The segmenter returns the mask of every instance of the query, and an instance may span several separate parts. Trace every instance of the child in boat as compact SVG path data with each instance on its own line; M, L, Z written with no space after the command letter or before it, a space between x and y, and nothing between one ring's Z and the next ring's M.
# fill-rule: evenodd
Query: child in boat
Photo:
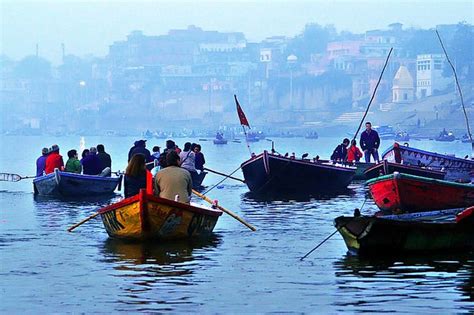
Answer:
M82 171L82 166L78 158L78 154L76 150L73 149L68 151L67 156L68 154L68 160L67 160L65 168L65 172L75 173L80 174Z
M347 155L347 162L351 163L358 162L361 158L363 155L361 151L357 146L357 144L356 140L352 140L351 143L351 145L348 150Z

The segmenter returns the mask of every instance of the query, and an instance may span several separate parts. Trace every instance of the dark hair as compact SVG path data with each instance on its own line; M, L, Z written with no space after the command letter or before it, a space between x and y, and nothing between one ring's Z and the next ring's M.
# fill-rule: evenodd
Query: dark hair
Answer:
M133 155L126 169L125 174L129 176L136 177L138 177L146 172L145 169L145 164L146 160L145 155L138 153L134 155Z
M184 145L184 149L182 149L186 152L189 151L191 147L191 143L190 142L186 142Z
M349 144L350 142L351 141L347 138L344 138L343 143L345 143Z
M180 158L177 152L173 150L174 151L170 151L166 156L166 160L167 166L179 166L179 162Z
M364 124L368 125L367 124L371 125L371 122L367 122Z
M83 158L89 154L89 149L84 149L81 155L82 157Z
M158 146L154 146L152 150L154 152L159 152L160 147Z
M172 140L167 140L166 143L166 149L170 149L171 150L175 149L176 146L174 141Z
M200 144L196 144L196 146L195 147L199 149L200 152L201 150L201 145Z
M98 152L105 152L105 150L104 145L100 144L98 144L97 147L96 146Z
M356 145L357 143L355 139L354 138L351 142L351 145Z
M67 152L68 157L71 158L73 158L76 154L77 156L77 151L74 149L70 150Z
M193 151L194 151L194 148L198 145L196 143L192 143L191 146L190 150Z

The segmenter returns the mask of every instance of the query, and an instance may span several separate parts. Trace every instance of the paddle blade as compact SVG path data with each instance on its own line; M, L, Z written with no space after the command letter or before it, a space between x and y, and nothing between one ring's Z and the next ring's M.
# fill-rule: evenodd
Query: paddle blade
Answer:
M21 180L22 178L21 176L17 174L5 173L0 173L0 181L4 181L17 182Z

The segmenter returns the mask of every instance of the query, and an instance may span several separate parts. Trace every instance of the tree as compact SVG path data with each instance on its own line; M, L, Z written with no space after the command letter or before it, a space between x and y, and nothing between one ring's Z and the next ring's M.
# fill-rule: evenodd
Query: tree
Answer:
M450 59L454 64L456 68L457 74L465 79L472 81L474 74L474 27L466 22L462 22L457 25L456 31L452 39L448 44L447 51Z
M315 23L311 23L306 25L302 33L297 36L290 41L288 48L287 55L291 54L295 54L301 61L305 62L310 61L311 54L317 53L321 53L325 51L328 41L335 37L336 31L334 26L330 25L322 26Z
M51 77L51 65L49 61L40 57L34 56L27 56L20 61L16 66L14 70L14 73L16 77L24 79L30 79L34 80L43 79L47 79Z

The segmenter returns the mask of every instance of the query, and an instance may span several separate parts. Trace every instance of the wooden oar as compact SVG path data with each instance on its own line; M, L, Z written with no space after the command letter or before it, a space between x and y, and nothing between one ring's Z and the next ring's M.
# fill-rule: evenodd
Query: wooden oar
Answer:
M9 173L0 173L0 181L4 181L17 182L23 179L35 178L37 176L21 176L17 174Z
M217 208L224 212L243 224L251 230L256 232L256 228L250 224L245 221L237 215L231 211L226 209L219 205L217 205ZM211 204L213 204L213 201L209 198L193 189L192 192L197 196Z
M73 230L79 226L90 220L94 218L100 214L101 213L97 212L95 213L79 222L80 223L75 224L66 230L69 232L73 232L71 231Z
M203 169L212 173L216 173L215 174L223 176L227 178L233 179L237 181L239 181L243 183L245 183L245 181L239 178L234 177L227 174L216 171L208 168L205 168Z

